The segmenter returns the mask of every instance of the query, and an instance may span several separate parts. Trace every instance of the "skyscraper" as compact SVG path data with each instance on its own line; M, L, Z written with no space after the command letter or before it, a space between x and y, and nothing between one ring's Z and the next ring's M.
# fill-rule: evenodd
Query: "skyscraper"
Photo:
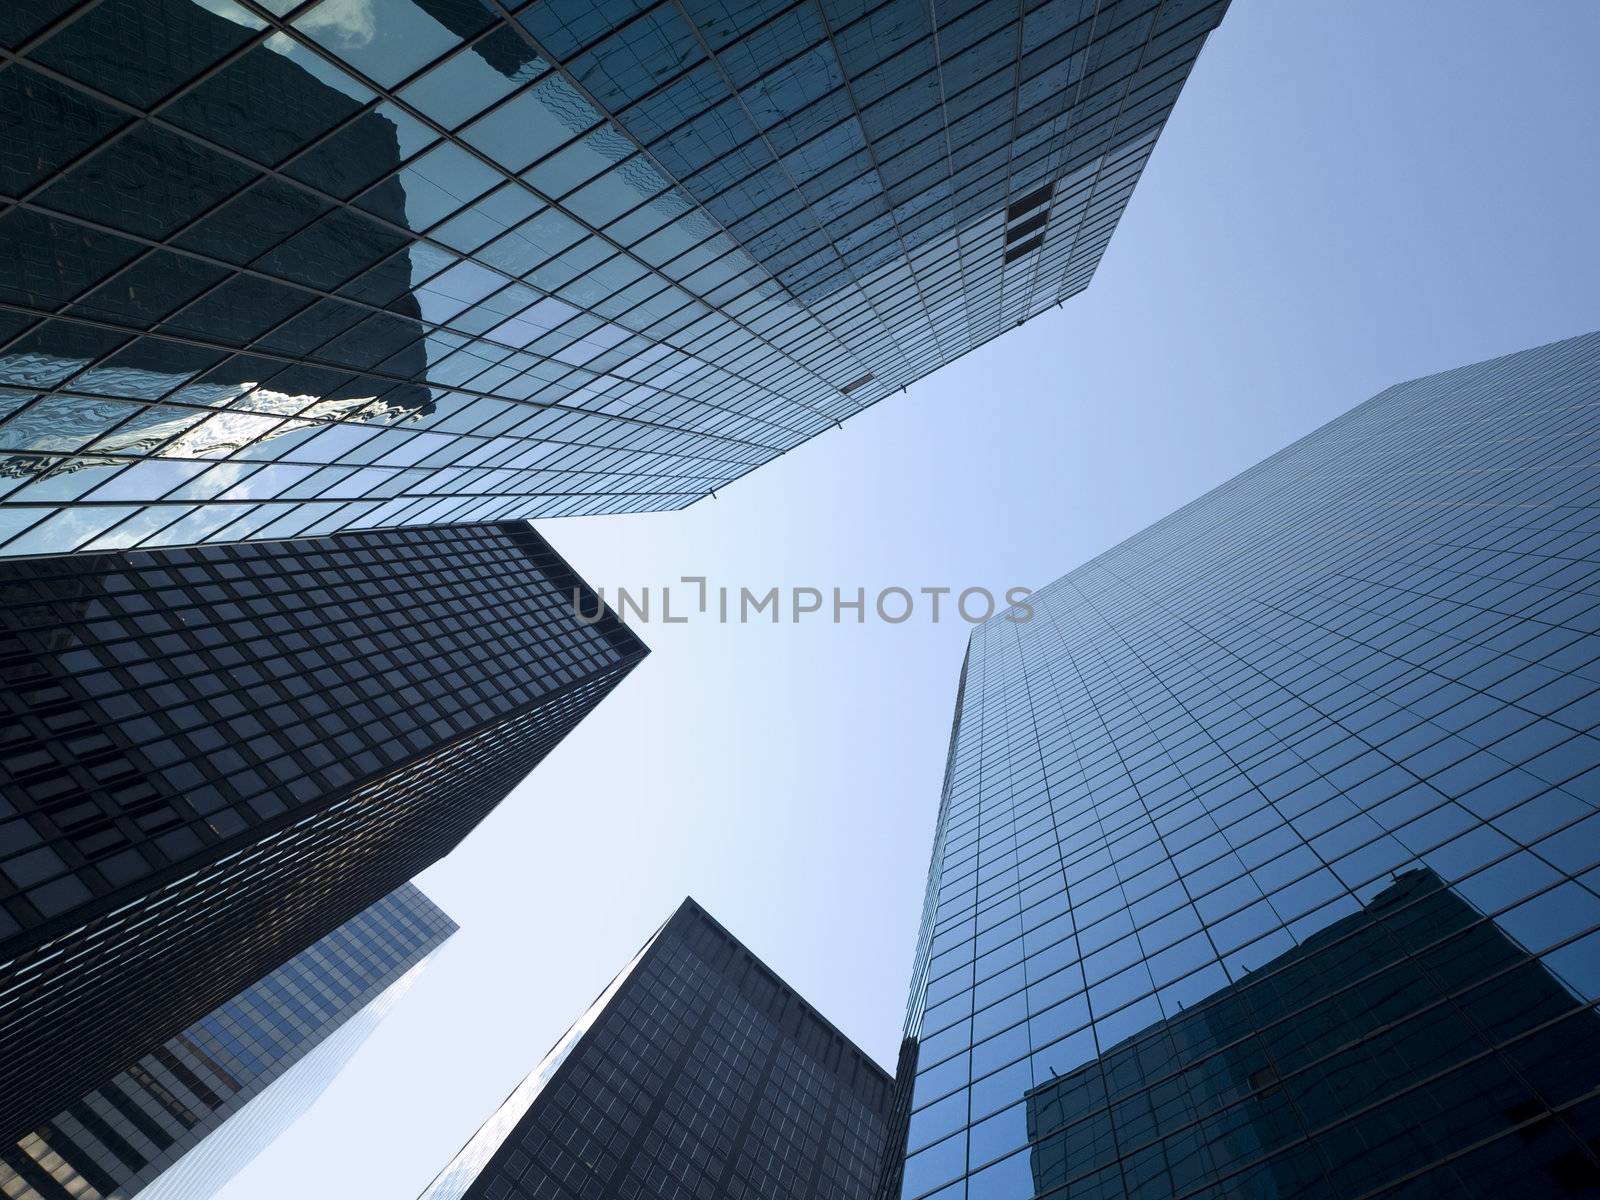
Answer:
M383 530L287 541L0 561L0 661L6 717L0 750L0 1126L7 1144L409 879L462 839L647 652L530 527L518 523Z
M963 667L908 1016L902 1099L909 1110L902 1175L890 1185L905 1200L1015 1200L1028 1197L1557 1197L1600 1191L1600 739L1600 480L1593 467L1600 408L1600 333L1394 386L1062 578L973 632Z
M423 1193L421 1200L596 1200L647 1196L657 1200L847 1200L869 1194L879 1175L891 1086L888 1076L691 900L686 900Z
M413 886L407 883L75 1102L0 1155L0 1193L13 1200L72 1200L86 1196L122 1200L138 1195L183 1200L208 1198L307 1105L371 1030L374 1021L408 987L430 954L455 931L456 925Z
M684 507L1086 286L1207 34L1227 0L1055 0L1017 5L886 0L597 0L568 5L470 0L268 0L55 0L5 7L0 27L0 555L315 536L336 530Z

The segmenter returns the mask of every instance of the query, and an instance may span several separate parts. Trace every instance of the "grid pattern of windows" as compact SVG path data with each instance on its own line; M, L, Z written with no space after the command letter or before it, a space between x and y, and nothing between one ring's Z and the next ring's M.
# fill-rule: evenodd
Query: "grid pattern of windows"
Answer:
M263 822L319 804L450 739L527 707L554 690L622 663L640 644L613 619L584 625L575 606L577 579L530 528L508 525L377 531L295 543L252 543L171 551L73 555L0 563L0 659L17 685L4 693L12 730L0 748L0 781L17 812L0 831L0 935L31 927L259 828Z
M186 1154L164 1170L138 1194L141 1200L210 1200L309 1111L395 1007L399 1005L432 959L429 955L362 1008L354 1012Z
M311 946L37 1128L0 1156L0 1194L11 1200L124 1200L138 1194L311 1051L419 964L456 930L455 923L408 883ZM202 1193L189 1188L183 1194L197 1199L226 1181L212 1171Z
M544 1062L424 1193L423 1200L850 1200L868 1195L879 1175L891 1086L886 1074L828 1024L692 901L687 901Z
M907 1024L914 1045L901 1075L910 1110L899 1196L960 1200L1090 1197L1560 1197L1600 1188L1600 791L1600 481L1600 333L1395 386L1056 582L973 632L964 666Z
M515 524L374 531L290 542L25 560L0 565L6 584L32 590L31 600L1 607L10 735L1 747L4 928L0 928L0 1114L13 1138L394 888L456 845L647 652L609 611L588 624L597 599L530 527Z
M752 0L79 0L7 5L0 27L0 555L319 535L341 529L683 507L1085 287L1223 0Z

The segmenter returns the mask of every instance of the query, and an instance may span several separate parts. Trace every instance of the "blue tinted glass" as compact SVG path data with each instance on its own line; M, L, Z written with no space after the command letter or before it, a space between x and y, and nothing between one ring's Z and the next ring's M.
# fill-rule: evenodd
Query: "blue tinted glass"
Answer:
M1395 387L1029 598L1031 620L997 617L974 631L968 647L925 917L927 942L908 1031L918 1049L910 1129L950 1139L907 1160L905 1200L944 1193L963 1105L968 1123L965 1195L975 1200L1088 1195L1382 1195L1414 1172L1447 1194L1476 1194L1454 1163L1490 1159L1527 1194L1552 1197L1588 1187L1583 1147L1596 1118L1571 1103L1600 1084L1599 843L1593 730L1600 715L1597 487L1588 468L1600 335L1590 335Z

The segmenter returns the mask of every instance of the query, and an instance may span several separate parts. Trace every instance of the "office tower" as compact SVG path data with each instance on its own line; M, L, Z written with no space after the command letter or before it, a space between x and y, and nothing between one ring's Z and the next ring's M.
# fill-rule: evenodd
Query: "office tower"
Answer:
M608 0L570 5L469 0L251 0L55 0L6 7L0 31L0 555L315 536L347 529L682 508L1085 287L1224 0L1055 0L1017 5L891 0Z
M648 651L598 600L528 526L518 523L383 530L286 541L0 561L0 668L6 681L0 750L0 1124L6 1145L449 852Z
M165 1171L140 1195L140 1200L201 1200L217 1193L311 1109L380 1024L409 991L431 957L410 970L343 1023L234 1114L231 1118Z
M1600 1190L1600 893L1600 480L1593 467L1600 399L1600 333L1394 386L1103 554L973 632L963 666L907 1025L908 1153L889 1190L908 1200L1098 1197L1558 1197Z
M628 1197L674 1200L851 1200L868 1195L879 1177L891 1083L887 1075L692 900L686 900L424 1191L420 1200L606 1200Z
M0 1194L14 1200L125 1200L138 1194L154 1200L202 1200L215 1192L309 1104L365 1038L377 1020L409 986L429 956L456 930L455 923L408 883L300 953L56 1115L0 1155Z

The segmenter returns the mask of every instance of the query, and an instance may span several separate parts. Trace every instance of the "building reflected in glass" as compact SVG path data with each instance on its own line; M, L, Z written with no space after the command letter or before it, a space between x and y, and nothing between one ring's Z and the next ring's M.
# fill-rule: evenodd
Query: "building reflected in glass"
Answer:
M1086 287L1224 0L929 5L921 0L581 1L325 0L300 6L215 0L57 0L4 7L0 72L0 555L313 536L346 529L681 508Z
M411 884L406 884L323 938L34 1129L0 1156L0 1195L15 1200L206 1200L309 1106L381 1018L407 990L428 958L456 929L456 924Z
M1340 919L1244 978L1104 1052L1097 1060L1030 1090L1025 1099L1031 1185L1037 1196L1092 1194L1362 1196L1430 1159L1446 1160L1474 1134L1486 1143L1479 1151L1410 1182L1402 1195L1456 1197L1496 1185L1504 1195L1550 1198L1582 1194L1600 1185L1600 1177L1565 1122L1541 1099L1582 1097L1600 1082L1600 1014L1426 867L1402 873L1359 912ZM1142 1148L1124 1162L1119 1147L1135 1140Z
M419 1200L595 1200L602 1197L694 1197L698 1200L845 1200L868 1195L880 1176L892 1082L885 1073L692 900L686 900L423 1192Z
M1133 1197L1550 1197L1600 1194L1600 719L1600 352L1597 333L1395 386L1079 568L974 632L964 661L899 1080L906 1154L885 1188L905 1200L1010 1200Z

